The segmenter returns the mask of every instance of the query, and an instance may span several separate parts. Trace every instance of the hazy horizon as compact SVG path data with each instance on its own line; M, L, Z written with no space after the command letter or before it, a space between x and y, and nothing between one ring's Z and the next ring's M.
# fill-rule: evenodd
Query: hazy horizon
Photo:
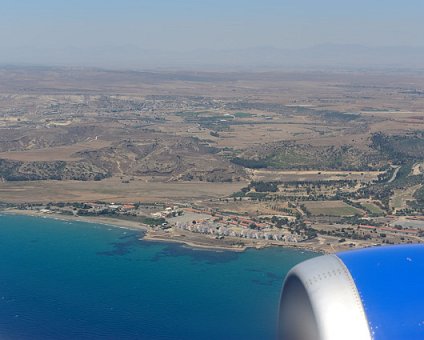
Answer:
M242 1L206 0L202 1L188 0L175 1L167 0L146 1L124 0L120 1L78 0L71 2L48 0L33 1L25 0L17 1L3 0L0 16L0 64L24 64L90 66L121 68L191 67L214 66L240 67L323 66L407 66L413 68L424 66L424 38L421 33L424 28L422 17L424 2L413 0L401 4L393 0L385 1L383 6L375 1L358 0L353 3L347 3L334 0L313 1L303 0L298 1L258 0Z

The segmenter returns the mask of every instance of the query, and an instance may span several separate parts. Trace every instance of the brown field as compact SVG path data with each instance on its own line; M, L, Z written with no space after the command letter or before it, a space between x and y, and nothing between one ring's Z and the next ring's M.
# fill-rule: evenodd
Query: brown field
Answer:
M376 179L381 172L377 171L314 171L289 171L267 170L253 170L252 178L256 181L280 181L284 182L299 181L329 181L356 180L362 182L368 182Z
M222 211L226 212L252 216L261 215L286 215L288 214L281 209L289 207L287 202L258 202L246 200L234 202L231 198L228 202L215 202L217 201L207 203L208 207L218 209Z
M48 181L14 182L0 183L0 201L9 202L55 202L66 201L70 202L83 201L93 201L98 200L112 202L147 202L162 201L160 202L178 201L205 200L227 196L233 192L239 190L246 183L207 183L203 182L199 183L194 182L184 183L185 182L174 183L147 182L143 179L137 179L129 183L122 183L120 179L116 178L112 178L97 182L63 181Z
M317 134L306 127L299 125L298 126L279 122L280 123L268 124L262 124L260 127L254 123L242 126L237 126L232 128L232 131L221 133L220 138L216 144L220 147L229 147L239 149L264 143L269 143L278 140L289 140L293 139L300 140L318 136Z
M65 146L59 147L53 147L42 149L37 149L29 151L20 151L0 152L0 159L5 159L21 161L54 161L58 160L65 161L74 161L82 158L75 154L81 151L94 150L106 147L112 144L108 141L100 140L94 140L95 136L92 140L86 142L73 144Z
M412 169L412 175L419 175L424 173L424 162L422 163L418 163L414 164L413 168Z

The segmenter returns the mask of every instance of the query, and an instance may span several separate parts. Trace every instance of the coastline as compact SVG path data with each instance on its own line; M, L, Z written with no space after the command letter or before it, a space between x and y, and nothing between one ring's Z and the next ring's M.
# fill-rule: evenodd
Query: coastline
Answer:
M82 222L86 223L99 224L107 226L141 231L148 232L148 226L143 226L136 222L127 220L93 216L76 216L66 215L55 213L42 213L38 211L29 210L11 209L6 209L4 210L0 210L0 213L11 215L18 215L36 217L46 218L53 219L70 222Z
M262 249L270 247L280 247L320 253L329 253L326 250L306 244L282 244L274 242L248 240L232 237L226 237L225 241L216 239L206 235L198 234L189 232L170 230L172 231L160 231L134 221L123 220L125 219L94 216L74 216L55 213L43 213L39 211L14 209L0 210L0 214L29 216L34 217L53 219L70 222L80 222L89 223L137 231L142 233L139 239L150 242L178 243L193 249L202 250L244 252L248 249Z

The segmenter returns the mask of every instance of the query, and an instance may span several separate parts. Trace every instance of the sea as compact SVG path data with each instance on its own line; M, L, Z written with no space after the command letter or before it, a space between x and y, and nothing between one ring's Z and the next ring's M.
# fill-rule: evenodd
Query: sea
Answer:
M292 266L317 254L311 252L282 248L250 249L242 253L228 251L198 250L176 243L159 243L140 240L140 231L136 231L98 224L5 214L0 216L0 339L226 339L275 339L276 335L279 297L284 277Z

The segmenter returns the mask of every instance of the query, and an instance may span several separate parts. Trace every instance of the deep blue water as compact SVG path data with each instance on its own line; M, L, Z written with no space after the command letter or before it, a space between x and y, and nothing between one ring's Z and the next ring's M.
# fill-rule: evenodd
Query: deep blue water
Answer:
M241 253L193 250L181 245L139 241L139 232L86 223L61 221L50 219L6 215L0 217L0 339L274 339L279 295L284 276L293 265L315 254L295 250L274 248L262 250L251 250Z

